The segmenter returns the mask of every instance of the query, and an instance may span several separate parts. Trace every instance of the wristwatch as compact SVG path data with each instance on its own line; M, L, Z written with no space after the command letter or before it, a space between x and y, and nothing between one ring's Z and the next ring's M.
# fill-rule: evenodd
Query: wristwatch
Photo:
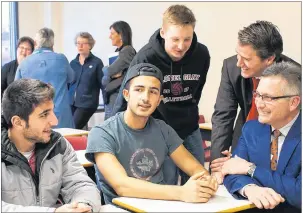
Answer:
M256 165L255 164L251 164L249 167L249 170L247 171L247 175L251 177L252 179L253 177L253 175L256 168Z

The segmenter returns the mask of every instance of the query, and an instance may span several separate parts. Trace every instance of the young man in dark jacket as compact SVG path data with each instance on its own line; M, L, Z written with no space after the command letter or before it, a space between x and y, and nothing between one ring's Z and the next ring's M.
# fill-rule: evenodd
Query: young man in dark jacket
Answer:
M4 93L2 101L1 142L1 176L2 182L1 187L2 211L7 212L87 212L92 210L98 212L101 205L101 201L99 192L95 184L88 176L85 170L78 160L75 152L72 147L59 133L52 131L52 126L58 125L58 120L54 113L54 105L53 100L55 92L53 87L49 84L44 83L38 80L30 79L22 79L12 82ZM60 194L66 204L62 206L55 205Z
M164 78L163 85L163 94L164 98L156 110L152 115L155 118L162 119L173 128L184 141L183 145L191 152L199 162L203 165L204 161L204 151L201 142L202 140L198 124L199 116L199 111L198 106L202 90L205 83L210 61L210 56L207 47L197 41L197 37L194 31L196 20L192 11L185 6L181 5L171 5L165 12L163 16L163 23L161 29L158 29L151 37L148 43L137 53L130 66L131 67L136 64L145 62L157 66L163 73ZM165 179L168 184L177 184L177 169L170 159L167 159L165 174ZM127 108L122 95L122 90L121 88L115 104L112 115ZM180 170L181 180L182 185L190 178Z

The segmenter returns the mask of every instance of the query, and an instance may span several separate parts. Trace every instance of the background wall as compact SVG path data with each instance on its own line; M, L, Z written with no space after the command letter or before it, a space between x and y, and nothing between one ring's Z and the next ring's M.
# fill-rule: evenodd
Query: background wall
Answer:
M258 20L265 20L270 21L279 27L284 43L284 53L301 64L301 2L84 2L19 2L19 30L20 36L33 36L37 30L45 26L53 29L55 33L55 51L64 53L70 61L77 55L74 43L74 36L80 31L87 31L91 33L96 40L96 44L92 51L97 56L101 58L106 66L108 63L107 56L115 50L111 45L109 38L109 26L114 22L118 20L123 20L129 23L133 31L133 42L134 46L137 51L147 42L155 30L161 26L161 20L163 12L171 5L176 3L185 5L192 9L196 17L197 22L195 31L198 37L198 41L206 45L209 49L211 57L211 61L210 68L199 105L200 114L205 114L206 121L210 121L221 77L221 71L223 59L235 54L235 50L237 39L237 34L240 29Z

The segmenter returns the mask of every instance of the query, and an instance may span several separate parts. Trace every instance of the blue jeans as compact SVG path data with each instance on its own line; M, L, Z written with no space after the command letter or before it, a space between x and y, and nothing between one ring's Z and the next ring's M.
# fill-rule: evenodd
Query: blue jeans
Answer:
M202 138L199 127L198 129L193 132L188 136L184 140L183 144L188 151L204 166L205 157L204 154L204 150L202 144ZM164 177L166 184L171 185L177 185L178 181L178 177L180 174L181 178L181 185L185 184L188 180L190 177L176 166L170 157L167 157L167 158L164 163L163 167Z

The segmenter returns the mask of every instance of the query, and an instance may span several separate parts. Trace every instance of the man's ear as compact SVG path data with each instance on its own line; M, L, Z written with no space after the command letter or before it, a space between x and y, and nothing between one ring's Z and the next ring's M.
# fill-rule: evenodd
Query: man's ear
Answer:
M292 99L290 103L290 109L291 111L296 110L299 106L301 102L301 98L299 96L295 96L293 97L292 98Z
M123 96L126 101L127 103L129 99L129 90L123 89Z
M17 129L21 129L25 128L26 124L25 121L18 116L13 116L11 119L12 126Z
M160 30L160 35L164 40L165 34L163 26L162 26Z
M266 59L266 65L269 66L273 64L276 57L275 55L271 56L270 57Z

